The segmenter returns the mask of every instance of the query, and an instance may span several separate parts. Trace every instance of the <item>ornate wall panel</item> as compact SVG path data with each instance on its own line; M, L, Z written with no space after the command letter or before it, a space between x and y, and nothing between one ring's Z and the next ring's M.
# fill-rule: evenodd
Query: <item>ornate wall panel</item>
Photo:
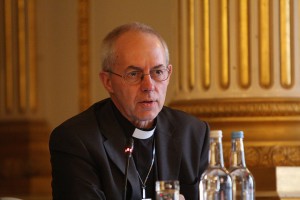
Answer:
M260 0L259 3L259 33L260 31L259 38L259 78L260 86L263 87L267 88L271 87L273 81L273 77L271 63L271 40L270 27L272 22L270 20L270 13L271 5L269 4L269 0Z
M220 14L218 17L220 32L220 38L219 36L220 44L220 51L219 56L220 58L218 63L219 67L220 74L219 77L220 86L224 89L228 88L230 83L229 76L230 78L229 67L229 40L228 42L229 34L229 25L228 27L229 22L229 18L228 7L229 3L228 0L222 0L219 9L218 9Z
M237 19L238 23L238 32L237 34L238 38L237 45L237 49L238 55L237 53L238 61L238 71L239 83L240 87L244 88L248 88L250 85L250 76L251 78L250 69L250 56L249 52L250 48L249 42L249 30L250 32L249 20L250 14L249 9L249 2L250 1L247 0L243 1L239 1L237 2L238 10L238 15Z
M174 96L174 101L182 100L197 99L253 97L300 97L300 71L299 48L300 44L299 35L299 1L291 0L281 0L275 1L263 0L247 1L225 0L219 1L215 0L195 1L187 1L179 0L179 66L177 66L176 77L179 83Z
M179 0L179 5L185 4L187 5L179 7L179 41L180 47L179 64L177 74L179 85L170 106L187 112L209 122L211 129L222 129L224 134L224 150L226 163L229 164L230 140L230 133L235 130L243 130L245 134L245 142L247 163L253 172L257 182L257 199L268 196L272 199L276 199L275 172L275 166L300 166L300 48L300 24L300 18L299 1L295 0L250 0L246 1L232 0L223 0L189 1ZM195 80L195 87L187 87L191 80ZM196 49L192 54L186 49ZM185 9L194 11L187 13ZM189 41L184 37L189 35ZM195 31L192 35L189 31ZM193 71L189 70L193 66ZM193 61L193 65L189 63Z
M89 42L89 14L90 16L89 7L89 0L78 0L78 6L79 10L78 14L79 18L78 20L79 34L79 106L80 110L83 110L87 108L90 104L90 54L89 47L90 49Z
M293 8L293 5L291 0L280 0L280 11L279 9L280 15L280 61L281 77L280 77L282 87L288 88L292 87L294 80L293 74L292 57L292 47L291 43L293 40L291 32L291 28L295 26L291 23L293 21L291 12L292 12L291 8Z
M27 196L31 195L36 196L47 196L51 194L51 181L50 160L48 147L49 131L47 121L36 119L38 114L37 82L36 47L35 7L36 3L35 0L0 0L0 85L0 196Z
M4 102L0 108L0 116L6 113L10 113L15 115L27 113L34 113L37 109L37 84L35 54L35 16L34 7L35 3L34 0L2 0L0 8L1 10L0 19L2 23L0 23L1 29L4 31L0 38L1 52L0 50L1 62L0 80L1 91L0 102Z

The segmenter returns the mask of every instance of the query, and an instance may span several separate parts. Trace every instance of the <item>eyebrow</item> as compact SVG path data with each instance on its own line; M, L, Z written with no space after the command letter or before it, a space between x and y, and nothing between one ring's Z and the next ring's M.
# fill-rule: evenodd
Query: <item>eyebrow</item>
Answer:
M137 66L131 65L127 67L126 70L131 70L129 69L136 70L140 70L141 72L142 68Z
M151 69L154 69L162 67L167 67L165 65L161 64L155 66Z
M142 71L142 67L131 65L127 67L126 70L131 70L129 69L136 70ZM156 69L162 67L166 67L162 64L158 64L160 65L153 66L150 70Z

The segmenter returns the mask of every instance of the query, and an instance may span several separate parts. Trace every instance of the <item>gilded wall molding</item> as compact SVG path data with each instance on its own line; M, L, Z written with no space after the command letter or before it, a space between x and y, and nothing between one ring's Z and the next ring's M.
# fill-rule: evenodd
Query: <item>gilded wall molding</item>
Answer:
M300 99L296 98L294 99L287 98L289 99L275 99L277 98L263 99L264 98L256 99L253 98L249 99L220 99L198 100L183 101L171 102L170 106L177 109L182 110L193 115L207 118L240 117L264 117L295 116L300 117Z
M291 55L292 57L291 46L292 41L291 34L291 22L292 18L291 11L291 4L292 0L280 0L280 47L281 45L280 51L280 55L281 55L280 59L281 81L281 85L286 88L290 88L293 84L294 80L292 75L293 73L293 69Z
M189 0L188 3L188 15L189 33L189 66L189 72L188 74L190 75L188 81L189 79L189 89L193 89L195 86L195 46L194 48L195 40L195 11L194 4L195 4L194 0Z
M270 26L271 28L270 9L270 1L268 0L260 0L259 3L259 33L260 31L259 38L259 82L262 88L270 88L272 84L274 78L272 72L273 72L271 62L271 36L270 31L271 33Z
M199 99L216 97L227 98L235 97L238 92L243 92L244 96L251 97L259 97L266 92L268 97L299 97L300 86L299 81L300 79L299 56L299 1L293 0L283 0L275 1L265 0L253 1L249 0L241 1L229 0L211 1L207 0L199 1L187 1L179 0L179 23L178 76L177 80L179 88L175 86L175 94L173 99L177 101L192 99ZM195 36L194 43L189 40L189 36ZM189 87L191 82L195 82L195 87ZM191 49L196 48L192 55ZM195 61L194 65L189 62ZM188 11L193 9L193 13Z
M239 37L238 43L239 65L239 80L241 87L246 88L250 87L250 76L251 78L250 72L251 74L250 67L250 59L251 61L249 50L250 46L250 42L249 37L250 39L249 32L249 4L248 0L244 0L246 1L239 1L238 6L238 27L239 25L238 32L238 39Z
M13 19L12 12L12 4L8 1L6 0L4 3L4 14L3 18L5 19L4 24L5 36L5 59L3 56L3 60L5 60L5 68L4 66L5 73L4 77L5 81L5 110L8 114L9 113L13 111L14 104L13 103L14 97L14 93L13 70L13 64L12 41L13 43L12 34L12 17Z
M200 53L203 53L202 59L203 57L203 61L201 64L203 65L202 69L200 73L203 75L201 76L202 82L202 87L207 90L210 87L211 83L211 46L210 41L211 37L210 12L210 3L208 0L204 0L203 2L202 0L202 12L200 12L202 17L202 21L203 27L202 32L203 30L203 35L201 39L202 46L203 52Z
M220 43L220 59L219 63L220 67L220 85L223 89L227 89L229 87L230 81L229 51L229 11L228 7L229 5L228 0L221 0L220 7L220 14L219 18L220 24L220 31L221 33L219 37Z
M27 95L27 84L28 86L26 59L26 24L25 17L26 19L25 8L25 4L24 0L18 0L17 2L18 16L18 56L18 82L19 108L21 112L25 112L27 105L26 107Z
M90 104L90 63L89 46L90 48L89 41L89 17L90 13L89 6L89 0L78 0L78 13L79 41L79 109L82 110L86 109Z
M178 45L178 49L179 53L181 56L181 58L179 58L179 63L177 63L181 66L184 66L187 59L186 56L187 56L186 51L187 53L187 48L186 41L187 35L186 35L188 31L186 31L186 26L187 28L186 21L186 14L184 13L187 9L186 8L187 6L186 1L181 1L179 0L178 3L178 24L179 28L178 35L179 33ZM185 70L182 69L184 68L179 68L178 71L178 88L183 91L184 90L186 90L184 82L185 76Z
M37 111L37 80L36 53L35 42L36 38L35 31L35 0L5 0L0 8L1 10L0 19L4 23L0 23L0 27L3 32L3 36L4 42L0 41L1 49L4 51L0 59L5 61L0 63L3 64L3 76L4 81L0 82L1 86L3 84L4 93L0 97L5 102L4 109L7 114L15 113L22 114L33 113Z
M29 63L31 63L29 66L29 76L30 78L28 83L29 85L29 92L30 90L29 99L29 109L35 113L38 109L38 99L37 94L38 96L37 87L37 74L36 53L36 21L35 23L36 18L35 11L35 7L36 1L34 0L29 0L28 3L28 17L30 24L29 22L28 47L29 51L28 52L28 57Z
M253 168L266 168L280 166L300 166L300 143L299 139L300 117L300 98L250 98L248 99L218 99L196 100L171 102L170 106L177 109L184 111L204 120L208 122L211 129L218 129L223 130L224 136L224 152L224 159L229 163L230 143L230 133L234 130L245 130L245 150L247 161L247 165Z
M300 142L296 143L292 143L283 144L277 143L279 144L266 145L266 143L260 144L249 144L245 143L245 148L246 162L249 167L253 167L260 168L266 167L287 166L300 166ZM229 162L230 150L230 144L224 146L224 158L227 164Z

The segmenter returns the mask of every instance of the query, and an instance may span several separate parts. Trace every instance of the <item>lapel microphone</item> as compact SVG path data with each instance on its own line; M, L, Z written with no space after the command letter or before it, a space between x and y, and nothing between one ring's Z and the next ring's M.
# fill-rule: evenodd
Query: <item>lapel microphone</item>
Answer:
M129 162L132 155L133 150L134 146L134 141L132 137L130 137L129 139L128 137L127 143L125 147L126 162L125 169L125 176L124 187L124 191L123 200L126 200L127 192L127 186L128 172Z

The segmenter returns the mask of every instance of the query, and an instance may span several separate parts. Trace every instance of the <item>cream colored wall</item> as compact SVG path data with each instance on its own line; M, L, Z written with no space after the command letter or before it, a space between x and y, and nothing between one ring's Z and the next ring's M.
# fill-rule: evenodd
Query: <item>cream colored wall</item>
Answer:
M41 117L46 119L52 129L67 118L79 112L78 101L78 48L77 17L78 13L77 8L77 1L71 0L36 0L36 6L37 50L38 85L38 92L40 100L38 105L41 112Z

